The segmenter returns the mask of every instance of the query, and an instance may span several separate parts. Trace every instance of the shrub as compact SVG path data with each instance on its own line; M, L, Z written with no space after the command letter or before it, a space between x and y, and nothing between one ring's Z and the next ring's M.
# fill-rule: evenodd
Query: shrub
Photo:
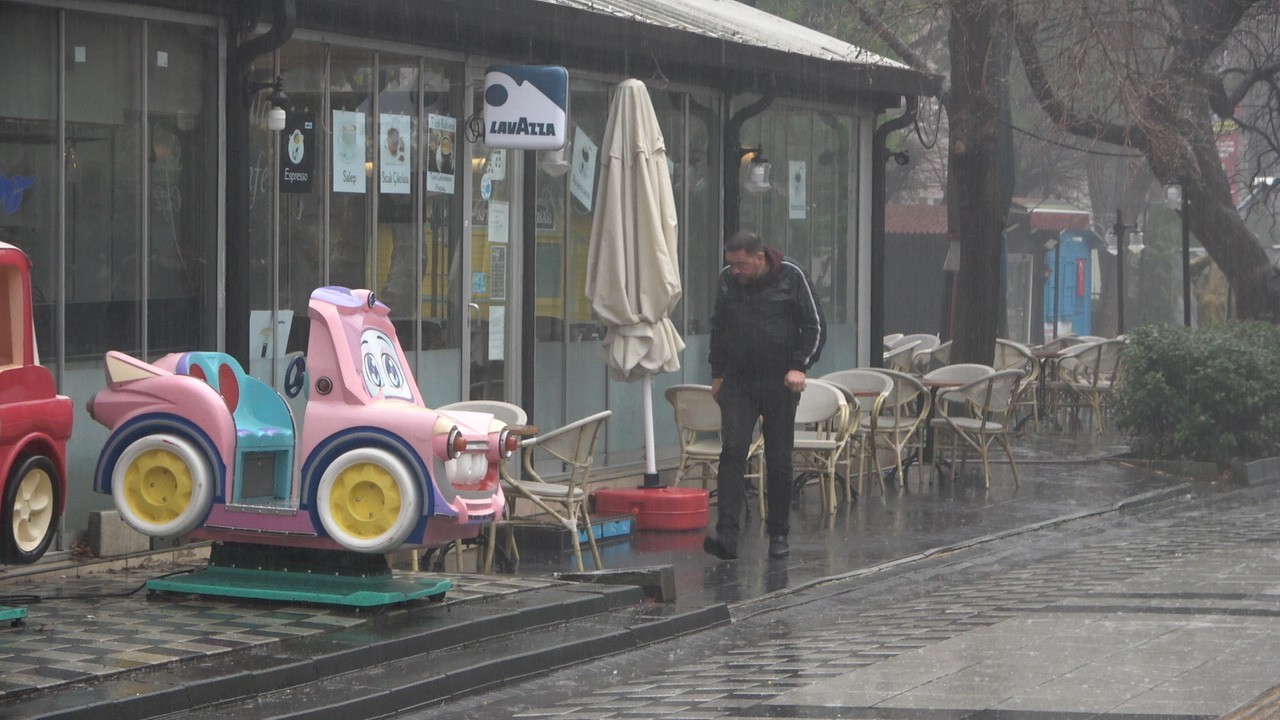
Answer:
M1234 459L1249 460L1276 455L1280 428L1280 327L1256 322L1226 323L1197 331L1179 326L1146 327L1133 333L1123 355L1123 379L1116 396L1116 425L1129 436L1141 456L1154 459L1184 459L1213 462L1224 468Z

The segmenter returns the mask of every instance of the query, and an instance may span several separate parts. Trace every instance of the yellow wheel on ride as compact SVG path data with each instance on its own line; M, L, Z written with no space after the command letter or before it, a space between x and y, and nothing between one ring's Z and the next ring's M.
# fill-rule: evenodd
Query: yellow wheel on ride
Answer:
M117 511L130 526L147 535L155 537L176 537L190 532L205 518L211 506L214 488L209 464L203 453L190 441L172 434L153 434L135 440L121 454L112 472L112 495Z
M324 472L317 487L316 506L321 523L329 536L346 548L367 553L383 553L399 547L413 530L421 514L422 500L415 477L406 464L390 452L377 448L361 448L341 454Z
M7 484L0 518L3 522L4 536L0 538L0 559L9 562L28 564L37 561L48 548L56 531L62 486L53 462L45 456L32 456L15 466Z

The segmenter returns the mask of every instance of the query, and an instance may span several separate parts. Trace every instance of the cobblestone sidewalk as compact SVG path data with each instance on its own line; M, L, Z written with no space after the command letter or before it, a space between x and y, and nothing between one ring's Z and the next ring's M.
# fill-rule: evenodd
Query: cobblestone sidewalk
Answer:
M1183 503L1137 515L1079 522L929 561L889 577L841 581L767 605L739 604L732 626L556 676L519 694L483 696L476 701L521 718L764 718L1051 718L1217 718L1267 692L1280 676L1280 492L1275 487L1244 490L1212 502ZM432 712L432 718L490 717L469 700ZM566 687L580 691L555 696Z

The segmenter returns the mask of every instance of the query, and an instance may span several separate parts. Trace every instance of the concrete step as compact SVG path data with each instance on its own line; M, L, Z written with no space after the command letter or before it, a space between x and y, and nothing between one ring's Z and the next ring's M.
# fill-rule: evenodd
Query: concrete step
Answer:
M197 661L126 673L99 682L78 684L0 705L0 716L9 719L100 720L105 717L154 718L299 717L371 718L481 690L535 674L721 624L729 620L727 605L693 609L645 602L641 587L566 584L450 606L418 602L351 628L203 658Z

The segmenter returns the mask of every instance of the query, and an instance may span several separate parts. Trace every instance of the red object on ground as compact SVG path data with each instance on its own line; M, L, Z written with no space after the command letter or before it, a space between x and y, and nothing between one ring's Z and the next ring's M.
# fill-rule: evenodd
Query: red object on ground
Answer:
M635 530L688 530L704 528L708 524L709 491L695 488L661 487L657 488L611 488L598 490L594 493L596 514L628 514L636 516Z

